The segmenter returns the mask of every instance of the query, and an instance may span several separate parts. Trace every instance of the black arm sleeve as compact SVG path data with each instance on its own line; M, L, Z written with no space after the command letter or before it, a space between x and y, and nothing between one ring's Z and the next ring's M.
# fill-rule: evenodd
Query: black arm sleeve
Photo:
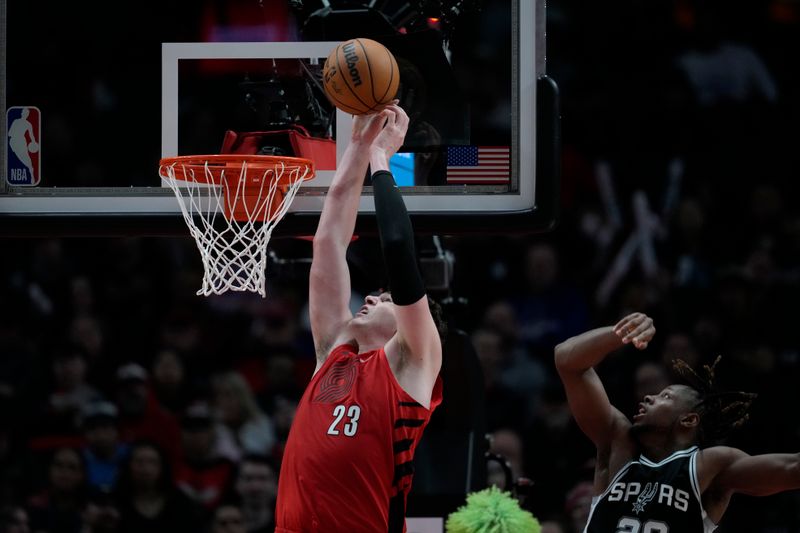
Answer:
M425 289L417 263L412 225L400 192L390 172L382 170L371 175L378 229L393 302L398 305L409 305L416 302L425 295Z

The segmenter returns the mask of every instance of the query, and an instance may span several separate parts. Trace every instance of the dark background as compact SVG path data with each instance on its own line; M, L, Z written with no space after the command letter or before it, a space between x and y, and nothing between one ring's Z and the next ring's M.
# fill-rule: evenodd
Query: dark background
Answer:
M717 377L721 387L759 393L748 422L727 441L750 453L799 452L798 383L800 360L796 304L800 287L800 213L797 209L800 21L800 4L795 0L712 1L666 0L643 2L628 0L607 5L564 0L548 5L547 72L560 86L563 139L559 226L546 235L445 237L441 243L454 257L454 278L447 289L430 291L447 303L453 327L469 336L482 372L485 421L476 415L473 422L498 436L495 448L513 461L514 471L535 481L524 503L539 519L557 522L568 532L582 482L590 478L593 449L572 423L551 361L554 344L589 328L612 324L634 310L652 315L659 333L645 353L626 348L608 359L599 369L614 404L629 415L641 395L668 379L668 362L677 356L699 365L722 355ZM232 369L246 378L263 412L272 420L277 443L267 452L279 461L288 403L296 402L314 365L306 312L307 263L270 264L268 299L231 295L206 299L195 296L201 273L195 245L187 238L126 238L4 239L0 279L0 395L3 399L0 450L2 501L37 512L32 498L48 490L44 468L53 442L82 446L80 418L51 423L53 394L66 392L55 371L61 353L72 350L85 365L81 384L113 401L115 369L132 360L149 370L148 384L155 400L164 387L153 375L155 356L164 349L175 352L184 368L181 401L162 406L179 419L191 400L218 401L211 384L213 376ZM719 532L800 532L800 501L796 492L765 498L734 497ZM349 253L356 298L382 285L375 240L360 239ZM432 440L471 429L447 403L428 432ZM617 259L631 235L646 226L652 231L652 262L643 262L638 248L627 263ZM464 473L420 469L415 491L435 494ZM276 250L290 259L311 253L304 243L276 243ZM648 223L638 223L632 206L635 198L649 206ZM478 13L489 22L499 2L486 2ZM420 238L421 253L436 256L430 240ZM471 88L491 94L496 88L488 75L485 87ZM464 380L473 383L474 372L462 368Z

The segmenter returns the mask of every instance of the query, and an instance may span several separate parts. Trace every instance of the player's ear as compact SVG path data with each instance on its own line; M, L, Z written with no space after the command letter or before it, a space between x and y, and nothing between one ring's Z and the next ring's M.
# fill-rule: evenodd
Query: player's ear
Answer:
M699 427L700 419L699 414L695 412L689 412L681 416L680 423L683 427L690 428L694 428Z

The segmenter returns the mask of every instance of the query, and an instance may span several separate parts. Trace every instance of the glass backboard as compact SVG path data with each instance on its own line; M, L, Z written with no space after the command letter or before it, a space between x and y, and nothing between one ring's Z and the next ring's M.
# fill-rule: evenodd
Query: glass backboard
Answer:
M5 234L52 233L182 233L178 204L157 173L161 157L197 154L256 153L314 158L317 177L303 185L276 234L313 234L326 191L350 133L352 117L331 106L322 89L322 68L329 51L343 40L361 36L380 41L394 53L400 69L400 103L412 118L405 144L391 163L418 231L443 234L479 231L539 231L549 228L555 220L558 122L555 85L544 76L544 3L527 1L309 2L274 0L172 0L153 5L135 3L121 7L92 0L43 8L26 0L5 0L2 52L6 70L3 82L5 139L0 187L0 215ZM369 232L374 207L369 186L362 197L358 231Z

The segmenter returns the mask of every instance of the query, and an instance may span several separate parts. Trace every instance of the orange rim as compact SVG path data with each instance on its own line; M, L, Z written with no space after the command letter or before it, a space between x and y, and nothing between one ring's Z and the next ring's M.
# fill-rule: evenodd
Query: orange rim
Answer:
M275 176L273 172L278 168L282 169L278 185L290 185L293 181L292 172L299 171L305 181L313 178L315 173L314 162L309 159L294 157L258 155L226 154L211 154L209 155L193 155L169 157L160 159L160 170L169 167L175 168L174 177L180 180L214 184L219 185L233 181L237 183L241 176L246 178L246 188L256 187L260 186L260 181L265 177L269 179ZM164 172L160 171L162 177L167 177ZM244 168L244 176L241 175Z

